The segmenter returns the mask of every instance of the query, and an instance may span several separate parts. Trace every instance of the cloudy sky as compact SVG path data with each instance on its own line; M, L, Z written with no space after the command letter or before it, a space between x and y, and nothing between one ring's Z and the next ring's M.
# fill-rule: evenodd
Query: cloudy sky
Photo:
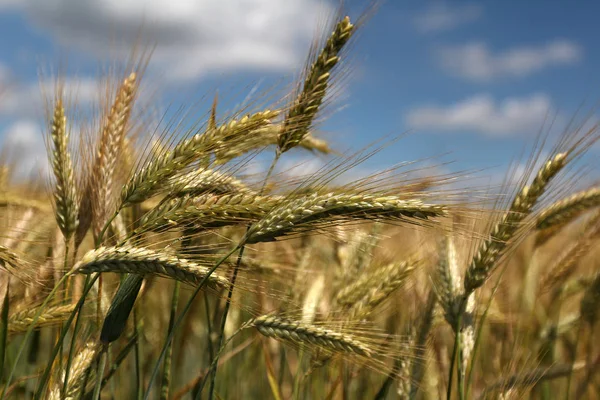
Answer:
M383 168L399 162L449 153L443 160L456 160L454 169L502 168L534 140L544 122L554 118L558 130L581 108L588 111L600 101L600 49L595 42L600 32L597 22L600 5L582 0L576 8L566 1L555 1L423 2L387 0L366 23L353 44L347 65L349 72L330 111L332 115L320 127L336 148L362 147L383 136L411 133L368 162L369 168ZM147 79L162 93L155 98L157 106L177 101L177 95L185 92L188 99L212 98L217 86L225 108L236 105L247 96L281 82L292 82L302 67L310 39L339 3L325 0L130 0L0 0L0 142L29 149L25 164L43 160L43 101L39 94L40 71L54 71L68 59L65 79L82 103L93 99L97 92L95 81L101 63L126 53L142 32L143 40L156 45ZM348 0L345 8L352 18L360 14L367 1ZM598 145L591 154L591 162L600 158Z

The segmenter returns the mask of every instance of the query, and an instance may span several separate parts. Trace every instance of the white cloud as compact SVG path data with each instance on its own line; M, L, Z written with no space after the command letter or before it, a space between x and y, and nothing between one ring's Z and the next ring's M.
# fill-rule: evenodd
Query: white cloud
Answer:
M450 6L444 3L437 3L432 5L426 10L418 15L414 19L414 23L417 30L423 33L431 33L445 31L453 29L461 25L478 20L483 14L483 10L481 6L473 4L460 6L456 5Z
M507 98L501 101L496 101L489 95L478 95L448 106L425 106L411 110L407 115L407 122L412 128L431 129L446 131L464 131L481 133L493 136L503 136L520 133L537 132L549 115L551 104L549 97L543 94L535 94L528 97L518 98Z
M40 126L31 120L24 119L16 121L5 130L2 134L3 139L2 148L6 152L10 162L15 162L16 172L17 178L39 173L45 177L49 170L49 167L45 144Z
M43 118L46 101L51 99L45 98L54 94L55 81L51 80L47 80L40 83L36 82L27 84L12 83L6 85L0 95L0 116L5 117L9 116L12 117ZM103 92L99 90L99 84L97 80L90 78L67 78L61 80L64 93L67 99L75 103L79 106L89 105L95 101L99 101L98 96ZM0 82L2 82L1 78L2 72L0 69Z
M542 46L532 47L519 47L495 54L491 51L485 43L475 42L464 45L441 49L438 55L443 67L454 74L475 81L488 81L495 78L507 76L511 77L523 77L548 67L562 65L570 65L577 64L583 57L583 50L578 44L567 40L556 40Z
M312 38L317 24L325 16L332 15L333 8L328 2L321 0L244 0L230 1L212 0L196 1L174 0L92 0L88 1L72 0L23 0L21 7L34 23L47 30L63 44L80 48L98 56L116 52L127 54L140 35L145 42L156 45L152 60L163 66L168 76L182 79L198 77L208 72L216 72L238 68L253 68L279 70L291 69L303 60L306 46Z

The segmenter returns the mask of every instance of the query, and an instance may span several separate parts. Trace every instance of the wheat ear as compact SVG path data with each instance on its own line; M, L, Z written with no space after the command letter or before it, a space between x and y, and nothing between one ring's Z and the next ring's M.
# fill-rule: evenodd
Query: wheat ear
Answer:
M271 315L266 315L254 319L247 323L247 327L255 327L261 334L265 336L299 345L304 345L308 347L316 347L337 354L343 353L365 357L370 357L373 351L365 344L356 339L351 335L345 334L310 324L306 324L298 321L292 321Z
M286 116L278 140L278 152L283 153L299 144L308 132L315 117L325 97L332 69L336 66L340 59L339 54L354 32L354 27L351 23L349 17L345 17L342 21L338 22L334 31L328 39L320 53L312 64L304 82L304 86Z
M536 223L537 234L536 239L536 245L540 246L544 243L565 225L583 213L592 208L600 206L600 188L593 188L574 194L565 199L556 202L543 210L538 217Z
M241 181L233 177L214 170L206 169L202 169L173 177L169 181L167 190L170 197L181 197L187 195L195 196L206 193L218 194L241 193L247 193L252 192Z
M94 166L91 185L93 186L91 193L93 197L94 227L96 233L100 232L109 216L111 206L114 202L112 191L115 184L114 177L117 160L122 151L124 137L134 101L136 88L136 73L131 73L123 82L118 91L117 95L108 115L107 120L102 132Z
M138 247L121 246L117 247L103 247L87 252L72 270L76 273L89 274L97 272L106 272L129 273L140 275L152 274L166 277L192 285L197 285L204 279L210 269L188 260ZM212 273L207 282L214 287L228 287L228 279Z
M156 193L166 181L189 165L207 155L212 151L227 144L227 140L246 134L269 123L271 118L277 117L277 111L266 110L243 118L238 121L232 121L228 124L217 128L215 132L208 134L197 134L181 141L171 150L167 150L163 153L150 159L141 169L134 174L124 187L121 194L121 201L122 207L130 204L142 202Z
M433 217L444 215L446 211L443 206L425 204L417 200L403 200L393 196L383 196L363 194L346 194L332 193L322 194L317 193L310 195L283 201L281 205L274 208L263 218L250 227L245 238L245 243L254 243L272 240L309 225L313 226L332 220L338 221L364 219L398 219L414 223Z
M509 209L491 231L490 238L482 243L467 270L464 282L465 296L482 286L504 251L509 241L516 233L525 217L530 214L532 209L544 192L550 181L567 163L567 153L559 153L547 161L538 172L531 185L523 188L514 199Z
M256 221L263 217L280 202L279 198L275 197L241 193L218 196L210 194L196 197L192 196L186 196L170 200L159 205L145 215L141 221L140 227L134 234L136 235L148 230L162 231L171 228L184 226L199 229L204 229L237 224L250 221Z
M45 307L44 309L35 323L36 328L38 328L57 325L65 322L69 317L75 307L74 303L68 305ZM9 316L8 330L10 334L16 334L26 332L34 320L40 308L34 307L17 312Z
M51 152L52 160L52 167L56 181L54 191L54 197L56 205L56 221L67 242L69 240L77 228L78 222L78 202L71 158L68 147L69 138L67 130L67 120L62 102L59 98L56 103L50 128L51 138L53 147Z
M384 302L387 298L406 282L407 278L412 274L416 267L416 263L412 262L402 262L393 264L388 269L389 273L381 275L379 281L371 281L378 284L369 287L366 294L351 307L347 315L350 320L357 320L365 317L375 310L377 306Z
M48 399L55 400L73 400L81 398L82 394L85 390L85 382L92 382L95 380L92 365L99 351L99 347L97 343L87 343L83 349L77 353L70 366L70 372L64 397L61 394L64 382L64 377L65 373L63 370L61 379L57 382L51 390ZM89 370L92 375L86 377Z

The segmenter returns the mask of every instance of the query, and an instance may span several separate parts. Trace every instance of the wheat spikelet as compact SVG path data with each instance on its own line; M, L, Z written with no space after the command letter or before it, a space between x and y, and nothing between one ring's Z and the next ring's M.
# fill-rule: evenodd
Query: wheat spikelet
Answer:
M565 199L556 202L542 211L538 217L536 223L536 228L538 231L536 238L536 245L542 245L559 230L568 223L591 208L600 206L600 188L593 188L574 194Z
M232 121L228 124L220 127L210 134L197 134L192 137L180 141L174 148L154 157L142 166L131 178L124 187L121 194L121 206L142 202L157 192L162 184L190 164L200 159L211 151L226 145L226 140L246 134L267 124L277 115L276 111L267 110L243 118L238 121Z
M365 344L356 339L352 336L310 324L305 324L298 321L292 321L284 319L271 315L266 315L254 319L246 323L247 327L254 327L264 336L293 343L298 345L313 346L337 354L341 353L352 354L364 357L370 357L372 353L371 349Z
M141 275L152 274L163 276L192 285L198 285L205 277L210 269L188 260L142 248L126 246L118 247L103 247L87 252L72 270L76 273L89 274L97 272L106 272L129 273ZM207 282L214 287L228 287L228 279L212 273Z
M62 371L61 379L51 388L48 399L55 400L75 400L81 398L85 389L84 385L86 381L91 382L95 381L94 376L95 374L92 365L98 354L99 346L95 343L87 343L83 349L79 351L73 359L65 392L63 397L61 393L64 383L65 371ZM86 377L89 369L91 376Z
M349 17L345 17L342 21L338 22L334 31L328 39L324 47L313 63L307 75L302 89L286 116L278 140L278 152L283 153L299 144L308 132L315 116L319 110L325 96L331 71L340 60L339 54L354 32L354 27L351 23Z
M69 240L77 228L78 222L78 202L73 173L73 168L70 155L68 148L68 143L69 139L67 131L67 123L64 108L60 99L57 99L50 128L51 139L53 147L51 152L52 158L52 166L54 174L56 180L54 192L54 197L56 205L56 221L64 236L66 241L70 241Z
M45 307L36 322L36 328L57 325L65 322L75 308L75 304L71 304L67 305ZM34 307L17 312L9 316L9 321L8 330L10 334L16 334L26 332L34 320L35 316L40 308Z
M526 186L517 194L508 210L492 230L490 237L482 243L467 270L464 281L465 295L467 295L483 285L510 240L516 233L522 221L531 211L533 207L544 192L550 181L567 163L567 153L559 153L547 161L540 169L530 186Z
M334 220L339 221L357 219L398 219L413 223L433 217L445 215L445 208L441 206L425 204L417 200L402 200L394 196L382 196L363 194L315 193L310 195L283 201L281 205L274 208L262 219L251 226L248 231L245 238L246 243L254 243L273 240L312 223L312 227L327 220Z

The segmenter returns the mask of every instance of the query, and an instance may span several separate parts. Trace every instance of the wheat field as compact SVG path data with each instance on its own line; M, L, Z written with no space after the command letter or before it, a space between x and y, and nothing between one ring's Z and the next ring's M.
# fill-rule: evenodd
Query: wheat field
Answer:
M145 117L142 99L144 73L152 58L139 54L106 81L94 119L79 127L75 102L58 79L47 95L46 140L51 173L36 180L14 176L15 163L2 160L0 180L0 212L3 228L0 240L0 360L0 399L22 399L510 399L600 399L600 357L597 322L600 316L600 186L572 184L595 172L580 166L584 155L600 137L600 130L586 121L570 124L559 137L540 137L527 157L524 172L507 171L505 185L494 189L471 182L469 173L443 173L399 159L399 166L360 179L340 180L340 176L378 153L376 145L343 156L315 133L331 102L330 92L346 71L343 61L364 18L339 17L317 38L295 86L283 95L264 95L240 109L224 113L217 97L200 115L190 108L191 121L159 123ZM291 149L330 156L331 162L315 173L291 177L277 167ZM271 167L259 173L246 173L245 166L260 155L269 158Z

